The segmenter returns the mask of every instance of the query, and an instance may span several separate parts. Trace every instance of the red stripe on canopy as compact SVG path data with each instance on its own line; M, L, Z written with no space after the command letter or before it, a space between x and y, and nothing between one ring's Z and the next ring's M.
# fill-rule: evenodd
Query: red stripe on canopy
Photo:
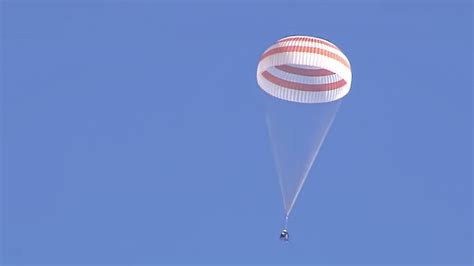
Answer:
M346 81L342 79L336 82L323 84L307 84L289 81L280 78L273 75L269 72L268 71L264 71L261 75L269 81L277 85L285 88L303 91L326 91L338 89L346 85Z
M309 76L316 77L333 75L334 73L328 70L324 69L313 69L301 68L288 65L278 65L280 66L275 66L275 68L288 73L304 76Z
M292 37L284 38L279 40L278 43L290 41L303 41L317 43L323 44L339 50L339 48L333 44L325 40L318 38L302 37L294 36L296 37Z
M350 69L350 65L345 59L338 55L329 51L319 48L315 47L295 46L285 46L283 47L278 47L271 49L267 51L261 56L260 61L264 59L269 56L276 54L290 52L295 52L310 53L322 55L333 59L341 63Z

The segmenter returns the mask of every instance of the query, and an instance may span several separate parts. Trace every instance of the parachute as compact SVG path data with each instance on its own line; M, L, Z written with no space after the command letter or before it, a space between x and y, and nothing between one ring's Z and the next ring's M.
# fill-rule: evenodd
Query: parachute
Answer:
M321 146L332 124L343 97L349 93L352 77L351 67L349 61L339 48L327 40L308 36L290 36L279 40L261 54L257 69L257 82L260 88L265 92L266 104L266 120L280 184L284 205L286 221L310 171Z

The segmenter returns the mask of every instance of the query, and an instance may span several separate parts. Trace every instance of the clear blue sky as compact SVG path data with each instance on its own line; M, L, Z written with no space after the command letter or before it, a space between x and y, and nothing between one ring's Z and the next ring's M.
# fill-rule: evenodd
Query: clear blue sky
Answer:
M1 4L1 121L2 125L1 220L1 263L6 265L27 263L94 264L226 263L397 264L425 264L466 265L473 262L472 108L473 70L473 5L465 2L381 4L374 1L356 4L347 3L235 2L231 4L205 3L163 3L156 1L123 2L104 1L63 4L59 1L21 2L8 1ZM293 34L319 36L330 40L340 47L351 61L353 72L352 90L343 102L330 133L293 211L290 226L293 242L285 246L277 238L283 222L283 207L264 117L263 95L255 81L256 64L261 53L275 40Z

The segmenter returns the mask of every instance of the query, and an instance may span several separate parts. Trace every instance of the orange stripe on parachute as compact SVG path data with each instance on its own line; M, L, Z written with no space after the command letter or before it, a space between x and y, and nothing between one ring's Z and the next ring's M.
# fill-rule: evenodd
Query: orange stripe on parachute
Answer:
M289 81L280 78L273 75L269 72L268 71L264 71L261 75L269 81L277 85L285 88L303 91L326 91L338 89L342 87L347 84L345 80L342 79L336 82L323 84L307 84Z
M279 65L281 66L276 66L274 67L278 69L285 72L302 76L308 76L317 77L333 75L334 73L328 70L324 69L314 69L300 68L288 65Z
M286 46L282 47L278 47L271 49L266 52L261 56L260 61L271 55L282 53L294 52L309 53L322 55L333 59L339 62L344 65L348 68L350 69L350 65L345 59L338 55L327 50L315 47L295 46Z
M287 37L289 38L284 38L277 41L278 43L290 41L301 41L317 43L323 44L329 46L338 50L340 50L338 47L331 43L325 40L317 38L301 37Z

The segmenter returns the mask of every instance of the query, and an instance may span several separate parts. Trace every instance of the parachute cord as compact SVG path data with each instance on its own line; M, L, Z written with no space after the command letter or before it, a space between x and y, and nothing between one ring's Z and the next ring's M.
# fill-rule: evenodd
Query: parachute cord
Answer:
M288 216L286 216L285 219L285 227L283 228L287 229L288 225Z

